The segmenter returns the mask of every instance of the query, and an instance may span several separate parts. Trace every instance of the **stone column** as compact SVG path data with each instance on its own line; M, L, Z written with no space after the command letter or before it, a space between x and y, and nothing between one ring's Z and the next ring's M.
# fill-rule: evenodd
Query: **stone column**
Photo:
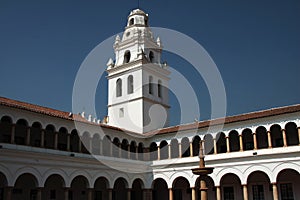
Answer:
M217 154L217 143L216 138L213 138L214 150L214 154Z
M144 189L143 192L143 200L152 200L152 190L150 189Z
M79 139L78 144L78 152L81 153L82 151L81 138L82 137L78 136Z
M121 158L122 156L122 147L120 142L118 145L118 157Z
M200 147L202 147L204 155L206 150L205 149L205 140L203 139L204 140L200 140L199 145L199 152L198 152L200 156Z
M71 188L64 188L64 200L69 200L69 189Z
M42 188L37 188L37 200L42 200Z
M182 158L182 147L181 143L178 143L179 149L179 158Z
M229 136L224 137L226 138L226 143L227 153L230 153L230 145Z
M248 191L247 184L243 185L242 184L243 190L243 198L244 200L248 200Z
M244 147L243 146L243 139L242 134L239 134L239 141L240 147L240 151L243 151Z
M113 194L113 189L108 189L108 200L112 200L112 195L113 197L112 192Z
M258 146L257 148L257 137L255 132L254 131L253 136L254 150L257 150Z
M284 129L280 130L282 131L283 142L283 146L286 147L287 147L287 141L286 134L286 130Z
M173 200L173 192L172 188L169 188L169 200Z
M202 180L201 178L200 183L200 189L201 199L206 200L207 200L207 192L208 188L207 188L205 180Z
M196 192L194 187L190 189L192 189L192 200L196 200Z
M190 142L190 157L193 157L193 144L194 143Z
M71 135L69 134L67 134L67 151L70 151L70 139Z
M44 148L45 132L45 131L43 128L41 131L41 139L40 144L41 148Z
M92 188L88 188L88 192L87 197L88 200L92 200L93 196L93 189Z
M102 155L103 155L103 142L100 138L99 145L99 154Z
M27 127L26 138L26 143L25 143L28 147L30 144L30 127Z
M168 144L168 159L171 159L171 144Z
M221 200L221 190L220 186L216 186L216 196L217 200Z
M131 189L129 187L127 190L127 200L131 200Z
M138 160L139 160L138 146L136 146L135 151L135 159Z
M135 153L130 151L131 149L130 148L130 144L128 144L127 149L127 159L131 159L131 153ZM133 156L132 158L134 158Z
M278 196L277 185L276 183L272 183L273 195L273 200L278 200Z
M12 200L12 193L13 187L5 187L5 194L4 198L5 196L4 200Z
M54 135L54 149L58 149L58 132L55 132Z
M158 160L162 159L160 157L160 146L157 146L157 160Z
M271 132L269 131L267 131L268 141L268 148L272 148L272 143L271 136Z
M15 142L15 126L17 125L13 124L12 123L11 134L11 144L14 144Z

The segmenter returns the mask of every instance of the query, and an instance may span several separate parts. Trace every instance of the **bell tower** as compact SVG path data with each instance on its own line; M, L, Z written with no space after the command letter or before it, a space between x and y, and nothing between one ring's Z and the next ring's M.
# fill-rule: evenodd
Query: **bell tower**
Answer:
M168 126L169 116L169 102L168 85L170 72L166 63L162 64L161 61L162 45L159 38L154 39L153 33L151 31L148 24L148 14L139 9L135 9L129 14L126 27L122 37L117 36L114 45L115 59L109 59L107 64L108 82L108 125L114 126L139 133L143 133L163 127Z

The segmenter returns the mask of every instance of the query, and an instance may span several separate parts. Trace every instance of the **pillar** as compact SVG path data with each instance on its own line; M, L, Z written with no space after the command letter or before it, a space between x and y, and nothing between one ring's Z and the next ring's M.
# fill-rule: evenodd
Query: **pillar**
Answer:
M72 135L68 134L67 135L67 151L70 151L70 136Z
M171 159L171 144L168 144L168 159Z
M173 200L173 192L172 188L169 188L169 200Z
M257 137L255 132L254 131L253 136L254 150L257 150L258 146L257 148Z
M37 196L36 200L42 200L42 188L37 188Z
M82 151L81 138L82 137L78 136L79 139L78 144L78 152L81 153Z
M242 184L243 190L243 198L244 200L248 200L248 191L247 184L243 185Z
M45 131L43 128L41 131L41 142L40 140L41 143L40 144L41 148L44 148L44 142L45 138L44 140L45 136Z
M196 192L194 187L190 189L192 189L192 200L196 200Z
M182 158L182 147L181 143L178 143L179 149L179 158Z
M100 145L99 148L100 146L99 150L99 154L102 155L103 155L103 140L100 139L99 144Z
M113 189L108 189L108 200L112 200L112 195L113 197L112 192L113 194Z
M190 147L190 157L193 157L193 143L191 141L189 145Z
M207 200L207 192L208 188L207 188L205 180L201 179L200 182L200 190L201 200Z
M57 149L58 147L58 132L55 132L54 135L54 149Z
M12 193L13 187L5 187L5 190L6 198L3 199L5 200L12 200Z
M272 183L273 195L273 200L278 200L278 196L277 185L276 183Z
M127 149L127 159L129 159L133 158L134 160L134 156L131 157L131 153L135 153L133 152L131 152L130 146L131 148L130 144L128 144Z
M226 136L226 143L227 153L230 153L230 147L229 136Z
M11 135L11 144L14 144L15 142L15 124L12 124Z
M217 200L221 200L221 190L220 186L216 186L216 196Z
M298 134L299 144L300 146L300 127L296 128L298 129Z
M143 200L152 200L152 190L150 189L143 189Z
M271 136L271 132L269 131L267 131L268 143L268 148L272 148L272 143Z
M64 200L69 200L69 188L65 188L64 191Z
M205 140L200 140L199 144L199 152L202 147L204 153L205 155L206 149L205 151L205 147L204 143L205 145ZM199 153L198 151L199 155L200 155L200 151Z
M92 200L93 193L93 189L92 188L88 188L88 192L87 197L88 200Z
M28 147L30 144L30 127L27 127L26 138L26 143L25 143Z
M131 189L128 188L127 193L127 200L131 200Z
M287 147L287 141L286 134L286 130L284 129L280 130L282 131L283 142L283 146L286 147Z
M157 160L160 160L160 146L158 146L157 149Z
M243 151L244 147L243 146L243 139L242 134L239 134L239 139L240 151Z
M135 159L138 160L139 160L138 146L138 144L135 149Z
M122 147L120 142L118 145L118 157L121 158L122 156Z
M213 138L214 148L214 154L217 154L217 143L216 138Z

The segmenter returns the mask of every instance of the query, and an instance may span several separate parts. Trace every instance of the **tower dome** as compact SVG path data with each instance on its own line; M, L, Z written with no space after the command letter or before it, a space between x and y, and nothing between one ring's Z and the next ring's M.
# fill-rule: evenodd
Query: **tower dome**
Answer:
M127 27L136 26L143 26L148 27L148 14L147 14L143 11L139 9L136 9L131 11L128 17L128 20Z

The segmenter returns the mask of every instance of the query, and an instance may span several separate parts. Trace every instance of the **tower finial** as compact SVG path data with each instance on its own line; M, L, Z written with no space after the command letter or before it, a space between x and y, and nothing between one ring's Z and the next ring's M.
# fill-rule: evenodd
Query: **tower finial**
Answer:
M140 0L136 0L139 2L137 2L138 4L137 8L140 9Z

